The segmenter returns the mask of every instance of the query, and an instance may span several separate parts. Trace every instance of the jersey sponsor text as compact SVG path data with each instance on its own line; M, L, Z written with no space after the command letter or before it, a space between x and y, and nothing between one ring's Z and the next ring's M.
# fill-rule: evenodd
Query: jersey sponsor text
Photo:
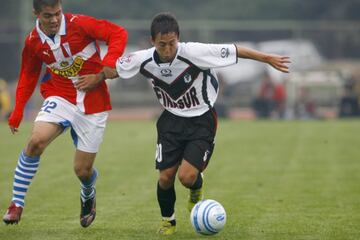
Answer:
M190 88L181 98L176 101L173 100L166 92L161 89L157 87L154 87L154 90L158 99L162 103L165 108L169 108L188 109L196 106L200 104L199 100L198 100L196 91L195 87Z

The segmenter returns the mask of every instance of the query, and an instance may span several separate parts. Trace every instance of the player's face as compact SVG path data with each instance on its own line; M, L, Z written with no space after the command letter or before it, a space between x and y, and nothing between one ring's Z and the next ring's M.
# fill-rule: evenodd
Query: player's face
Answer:
M179 39L178 35L174 32L170 32L172 33L168 33L164 34L158 33L155 38L156 39L152 39L152 43L156 50L162 62L171 62L175 57L177 52L177 48Z
M35 13L39 20L41 30L47 35L51 35L55 34L59 31L61 23L62 17L62 8L60 4L53 6L44 6L41 10L40 12L35 12Z

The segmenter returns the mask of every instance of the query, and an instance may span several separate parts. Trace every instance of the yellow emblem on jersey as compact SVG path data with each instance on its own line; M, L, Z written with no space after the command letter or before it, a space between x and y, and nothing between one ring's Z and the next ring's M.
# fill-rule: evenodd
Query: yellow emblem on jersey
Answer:
M62 61L60 64L61 67L67 67L69 64L70 63L66 61Z
M64 61L60 63L60 66L64 68L59 69L54 67L51 67L51 71L55 74L59 75L63 77L73 77L77 76L81 69L85 61L85 60L78 56L74 59L74 60L72 64L70 66L68 62Z

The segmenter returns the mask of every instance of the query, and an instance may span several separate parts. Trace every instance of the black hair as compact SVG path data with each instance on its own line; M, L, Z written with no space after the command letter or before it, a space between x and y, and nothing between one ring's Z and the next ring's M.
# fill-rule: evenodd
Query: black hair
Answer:
M151 35L152 39L155 39L156 35L159 33L163 34L175 32L179 38L180 33L179 32L179 26L177 21L174 15L168 12L163 12L156 15L155 16L152 21L151 28Z
M33 0L33 8L37 14L38 13L41 12L42 8L47 6L51 6L51 7L55 6L59 4L61 4L62 0Z

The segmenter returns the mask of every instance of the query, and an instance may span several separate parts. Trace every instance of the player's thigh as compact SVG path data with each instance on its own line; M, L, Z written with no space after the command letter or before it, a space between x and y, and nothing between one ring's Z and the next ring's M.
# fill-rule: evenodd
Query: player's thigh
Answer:
M183 141L178 140L183 138L183 131L184 133L183 124L183 119L173 115L165 110L160 117L157 122L157 142L155 158L156 160L156 169L163 170L174 166L180 163L183 157L184 146Z
M155 167L160 171L165 169L170 168L180 163L182 159L184 150L183 146L180 146L172 141L167 141L166 138L159 138L158 141L156 149L155 158Z
M201 172L206 168L209 162L213 152L214 148L214 143L209 141L198 139L200 140L195 140L188 142L185 148L184 153L184 160Z
M26 148L26 154L30 156L38 155L36 156L38 156L42 154L42 153L45 149L56 137L60 135L62 131L61 127L55 124L46 122L35 122L33 128L31 135Z
M32 131L31 140L33 142L37 142L39 141L44 144L47 145L63 132L64 129L69 126L72 118L75 107L64 99L57 97L49 97L45 99L43 104L34 122L34 126Z
M209 111L200 116L192 118L190 120L187 124L188 130L191 134L187 137L184 149L184 154L183 159L189 163L201 172L205 169L210 159L214 149L214 141L216 133L217 124L216 113L214 109L210 109Z
M31 135L32 138L39 138L43 141L47 143L49 143L62 133L63 129L63 128L58 125L58 124L50 122L46 122L39 121L35 122L34 123Z
M105 131L108 114L107 112L96 113L94 114L84 114L78 111L76 114L74 119L72 123L72 127L71 134L75 145L77 150L84 152L91 153L97 153L101 144L103 140L103 136Z
M175 139L170 140L168 137L158 137L158 140L155 157L155 166L159 171L159 183L162 188L166 189L173 185L174 183L177 171L183 155L183 147L179 145Z

